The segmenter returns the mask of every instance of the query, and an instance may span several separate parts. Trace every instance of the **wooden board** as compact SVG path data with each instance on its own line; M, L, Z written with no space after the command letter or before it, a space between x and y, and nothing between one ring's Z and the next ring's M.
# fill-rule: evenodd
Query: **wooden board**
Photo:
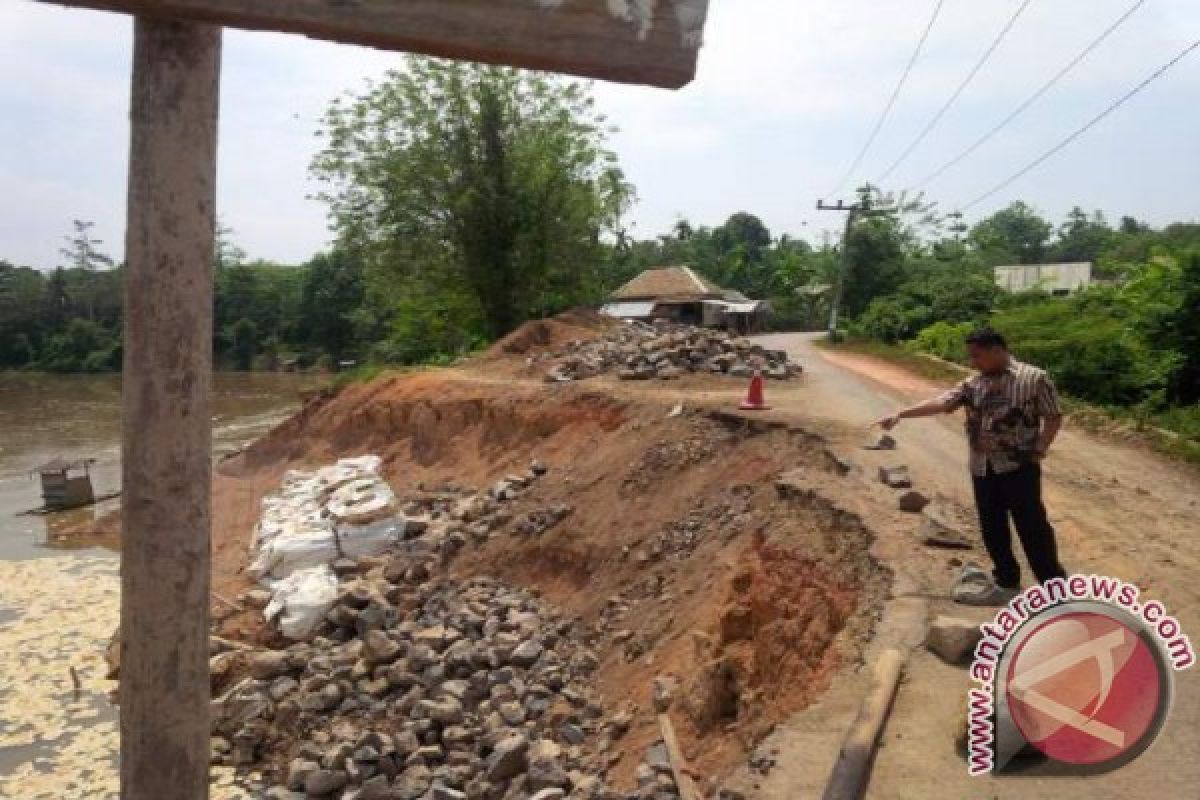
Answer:
M661 734L670 761L675 781L681 800L700 800L700 794L691 776L684 769L686 762L672 724L668 715L661 712L658 716Z
M310 37L430 55L561 72L600 79L676 88L693 80L709 0L39 0L51 3L136 14L141 16L200 21L238 28L299 33Z

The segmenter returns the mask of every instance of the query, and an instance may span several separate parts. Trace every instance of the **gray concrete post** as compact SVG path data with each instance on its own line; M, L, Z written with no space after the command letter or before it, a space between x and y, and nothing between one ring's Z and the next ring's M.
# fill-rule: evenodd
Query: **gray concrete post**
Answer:
M214 26L137 18L135 29L126 254L122 414L122 650L120 683L121 797L125 800L202 800L208 796L209 724L208 630L211 520L211 348L217 127L221 29Z

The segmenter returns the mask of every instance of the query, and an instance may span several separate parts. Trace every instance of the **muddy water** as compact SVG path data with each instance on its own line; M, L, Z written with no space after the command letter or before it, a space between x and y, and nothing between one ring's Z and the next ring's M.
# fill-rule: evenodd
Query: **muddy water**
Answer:
M0 561L50 555L57 549L111 545L104 542L83 542L63 538L57 534L116 507L116 499L92 508L43 517L17 514L41 506L40 484L28 471L58 455L69 459L96 458L92 471L93 486L97 497L120 489L120 383L117 375L80 375L58 376L0 373ZM316 376L264 373L219 373L214 380L214 454L235 450L263 433L298 406L301 392L319 387L326 379Z
M119 379L115 376L49 376L0 373L0 798L106 800L117 797L118 720L107 693L116 685L105 679L104 648L117 622L120 601L116 543L64 537L65 531L116 507L116 499L90 509L49 516L19 516L17 512L41 506L40 484L28 471L53 457L97 459L91 470L97 496L119 489ZM298 406L301 392L319 387L325 380L308 376L263 374L221 374L216 376L214 400L214 455L239 448L260 435ZM214 774L213 798L238 798L229 774Z

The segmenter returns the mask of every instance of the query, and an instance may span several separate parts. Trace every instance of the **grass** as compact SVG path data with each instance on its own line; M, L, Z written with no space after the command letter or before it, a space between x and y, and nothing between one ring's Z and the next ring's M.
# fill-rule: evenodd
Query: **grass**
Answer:
M901 346L871 340L857 339L850 339L833 343L821 338L815 342L820 347L875 357L906 368L927 379L945 382L958 382L970 372L966 368L928 355L910 351Z

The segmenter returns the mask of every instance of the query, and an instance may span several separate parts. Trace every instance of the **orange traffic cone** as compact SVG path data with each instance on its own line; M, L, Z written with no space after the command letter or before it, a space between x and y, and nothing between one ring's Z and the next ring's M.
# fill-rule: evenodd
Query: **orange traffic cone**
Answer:
M769 410L770 406L766 404L764 393L764 381L762 375L761 370L756 369L753 374L745 400L738 406L743 410Z

